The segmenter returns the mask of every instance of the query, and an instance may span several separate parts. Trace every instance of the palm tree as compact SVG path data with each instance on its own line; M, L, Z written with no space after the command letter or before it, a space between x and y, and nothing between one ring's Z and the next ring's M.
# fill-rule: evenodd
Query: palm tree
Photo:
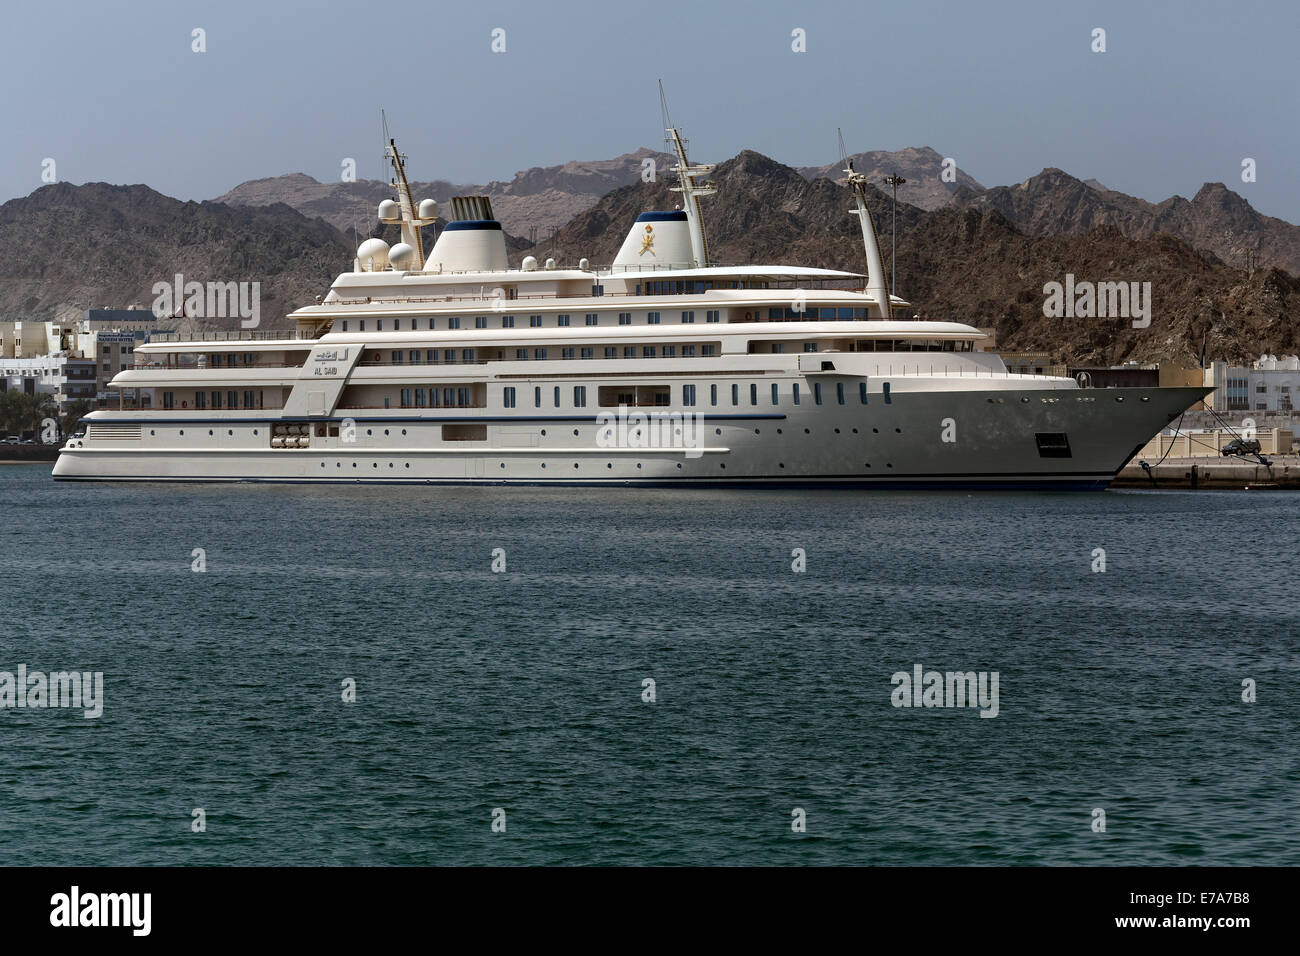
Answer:
M0 427L7 433L17 430L20 414L21 392L12 390L6 390L0 393Z
M57 432L58 418L58 409L56 399L50 393L37 393L32 395L31 414L29 420L38 441L45 441L43 436L45 422L52 422ZM51 435L52 443L57 440L57 435Z
M3 420L6 431L20 435L25 431L31 430L39 436L46 418L57 421L57 405L52 395L45 393L28 393L21 391L11 390L0 395L0 416Z
M93 409L93 403L85 398L66 403L62 419L62 428L64 436L73 434L76 430L81 419Z

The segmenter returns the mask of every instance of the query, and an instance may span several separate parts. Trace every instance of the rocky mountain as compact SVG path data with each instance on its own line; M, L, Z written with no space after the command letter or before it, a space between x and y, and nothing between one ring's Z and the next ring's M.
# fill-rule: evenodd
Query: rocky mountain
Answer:
M1127 211L1124 227L1138 232L1141 209L1121 194L1064 177L1040 196L1070 228L1067 234L1035 235L993 204L970 200L928 211L904 202L898 205L898 289L918 314L996 328L1000 348L1050 351L1058 361L1107 364L1127 360L1173 359L1194 365L1205 334L1209 356L1241 361L1266 353L1299 352L1300 281L1278 268L1243 269L1191 244L1212 237L1216 222L1231 221L1244 231L1257 219L1251 207L1221 187L1203 189L1194 201L1160 204L1173 216L1183 203L1199 213L1180 220L1186 239L1158 230L1139 238L1090 211L1096 193L1112 216ZM151 305L153 284L179 273L197 281L261 281L263 328L283 327L283 314L314 299L351 260L354 243L325 220L309 218L284 204L252 206L180 202L141 186L58 184L0 206L0 318L50 318L60 306ZM799 171L749 150L719 165L711 178L719 194L703 203L712 260L716 263L772 262L864 270L861 241L847 188L827 178L806 179ZM666 176L645 184L637 176L634 184L615 188L537 245L507 236L508 251L515 264L528 252L573 263L583 256L598 264L610 262L639 212L674 207L679 199ZM1134 329L1128 319L1053 319L1043 316L1044 284L1063 281L1068 273L1083 281L1151 282L1154 307L1150 328ZM868 195L888 263L890 196L873 186ZM1034 203L1018 202L1008 207L1013 215L1035 221ZM394 242L397 229L376 224L371 232Z
M996 209L947 207L929 211L899 203L898 292L913 303L917 314L996 328L1000 348L1050 351L1060 360L1090 364L1172 359L1191 365L1198 361L1203 333L1209 355L1247 361L1264 351L1281 354L1299 351L1300 281L1277 269L1246 273L1170 235L1157 233L1142 239L1128 238L1114 225L1100 225L1078 235L1038 236L1027 234ZM847 212L852 200L847 189L827 179L807 180L797 171L750 150L718 166L711 178L719 193L703 206L711 256L716 263L779 262L864 271L860 232ZM555 248L564 262L584 256L599 264L611 261L637 213L648 208L672 208L678 198L661 182L617 189L567 225L555 236ZM1152 282L1153 313L1150 328L1134 329L1127 319L1050 319L1043 316L1044 284L1063 281L1068 272L1083 280ZM868 203L879 228L886 263L890 259L889 196L873 188ZM551 254L551 243L541 243L534 254Z
M510 181L495 181L485 184L453 184L444 180L410 183L416 200L431 198L443 203L455 195L487 195L492 199L493 210L507 232L526 237L534 227L540 237L547 234L593 204L612 189L640 180L645 160L653 160L661 173L676 162L667 154L642 148L610 160L574 161L556 166L532 168L518 172ZM390 184L376 180L322 183L300 172L277 177L244 182L214 201L232 206L259 206L282 202L309 216L322 218L347 234L355 227L365 234L375 223L377 203L395 196Z
M958 167L953 167L953 182L944 181L944 157L929 146L889 151L869 151L851 155L855 171L866 175L872 183L884 189L883 180L895 173L908 181L898 188L898 200L926 210L933 210L952 203L955 195L963 191L977 193L983 192L985 187ZM838 161L821 166L799 168L798 172L808 179L827 178L837 182L844 182L844 162Z
M268 326L282 320L284 313L313 301L350 262L354 248L333 226L283 205L233 207L217 203L180 202L142 185L122 186L94 183L79 186L63 183L42 187L29 196L0 205L0 318L51 319L60 307L152 306L154 283L172 281L178 272L189 281L260 281L261 320Z
M954 197L955 204L964 208L997 210L1024 232L1033 235L1079 235L1101 226L1115 226L1123 236L1142 239L1159 232L1173 235L1231 265L1247 269L1277 267L1300 276L1300 227L1255 211L1246 200L1220 183L1206 183L1190 201L1177 195L1156 204L1109 189L1094 180L1081 181L1059 169L1050 168L1018 185L992 188L977 194Z

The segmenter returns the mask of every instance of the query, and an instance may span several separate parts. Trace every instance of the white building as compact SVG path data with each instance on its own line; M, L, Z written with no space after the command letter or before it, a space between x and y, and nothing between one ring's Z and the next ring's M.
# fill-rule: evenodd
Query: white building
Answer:
M64 355L44 355L31 358L0 358L0 391L17 391L29 394L45 393L56 397L66 393L67 379Z
M1248 368L1233 366L1221 361L1212 362L1210 369L1211 384L1215 387L1213 406L1216 411L1240 411L1289 413L1295 410L1300 393L1300 357L1294 356L1278 357L1265 354Z

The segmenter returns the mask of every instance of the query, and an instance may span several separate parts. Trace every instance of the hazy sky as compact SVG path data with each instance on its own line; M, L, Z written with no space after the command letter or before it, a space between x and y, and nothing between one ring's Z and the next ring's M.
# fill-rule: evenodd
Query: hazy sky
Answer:
M344 157L354 157L362 177L382 178L379 108L384 106L413 178L486 183L531 166L610 157L642 145L663 146L656 79L663 77L673 117L685 129L696 161L722 161L748 146L790 165L817 165L837 158L835 129L842 125L850 151L931 145L987 186L1016 183L1051 165L1150 200L1193 195L1205 181L1223 181L1263 212L1300 224L1300 124L1296 118L1300 2L1076 2L796 2L765 0L679 4L633 0L428 3L62 0L51 4L6 4L0 17L0 200L28 194L41 185L42 160L52 157L59 181L144 183L180 199L211 199L244 180L301 170L321 180L338 179ZM1244 157L1257 160L1257 183L1241 182ZM1092 30L1106 29L1106 53L1092 53ZM195 27L206 32L206 53L191 52ZM505 53L491 51L494 28L505 30ZM806 31L806 53L791 50L795 29Z

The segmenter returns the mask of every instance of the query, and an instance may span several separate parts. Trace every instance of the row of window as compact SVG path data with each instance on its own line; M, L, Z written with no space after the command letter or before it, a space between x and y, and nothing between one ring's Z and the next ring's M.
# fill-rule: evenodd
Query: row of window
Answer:
M868 310L864 308L805 306L801 309L789 308L769 308L768 313L769 320L843 320L866 319Z
M439 326L439 319L431 317L425 319L407 319L407 330L415 331L436 330L440 327L449 330L459 330L461 326L461 317L446 317L444 325ZM573 314L556 314L554 327L571 327L573 323ZM585 313L582 320L586 326L597 326L601 324L601 313ZM680 312L680 322L684 324L695 323L697 314L693 309ZM500 328L514 328L517 316L508 314L500 317L501 321ZM662 312L650 310L647 314L647 324L662 324ZM542 328L544 315L529 315L527 325L531 328ZM632 325L632 312L619 312L617 316L617 325ZM705 310L705 322L714 323L720 322L720 310ZM474 329L488 329L489 316L475 316ZM391 320L391 331L403 331L403 320L398 317ZM375 319L373 331L385 331L385 319ZM367 332L366 319L359 319L356 331ZM349 332L350 320L342 319L341 332Z
M263 394L261 390L225 391L210 391L210 408L215 409L251 409L263 407ZM209 393L199 391L194 393L194 409L204 409L209 407ZM162 394L162 409L172 409L176 407L175 392L165 391Z
M769 282L761 280L748 281L742 280L653 280L636 286L636 295L655 295L694 294L716 289L769 289Z
M682 385L682 405L687 407L696 406L696 386L692 384ZM756 383L750 383L747 390L748 404L755 407L759 404L760 386ZM741 405L741 385L733 382L730 386L730 405L734 407ZM844 382L836 382L835 387L836 404L846 405L846 388ZM818 405L823 404L823 383L816 382L811 386L814 403ZM770 404L777 407L780 403L780 395L779 384L774 382L770 386ZM802 399L800 385L792 382L790 397L793 405L800 405ZM858 381L858 396L861 404L868 404L867 381ZM719 386L713 383L710 387L710 406L719 406ZM885 400L889 401L887 383L885 389Z
M472 395L470 387L444 387L440 388L402 388L400 392L401 407L406 408L445 407L450 408L473 407Z
M241 363L245 366L254 366L258 364L258 353L242 353L242 355L235 353L224 353L224 363L226 367L233 368L238 367ZM206 358L208 366L212 368L223 368L223 353L209 353Z
M717 345L688 343L679 345L615 347L611 346L562 347L559 351L561 359L595 359L599 348L601 359L636 358L712 357L717 355ZM474 349L412 349L408 350L392 350L388 353L391 365L414 364L476 364L478 351ZM547 360L552 352L547 347L519 348L514 350L514 361ZM383 364L382 352L373 349L362 364ZM499 351L498 360L505 356Z
M670 401L667 386L638 386L650 395L645 401L639 399L635 391L613 392L607 397L602 390L601 406L629 405L668 405ZM697 384L683 384L681 388L681 406L686 407L697 407ZM587 406L587 386L577 385L573 387L573 408L582 408ZM517 390L515 386L505 386L503 390L503 408L512 409L517 407ZM751 382L747 388L748 405L759 406L760 385ZM741 405L742 385L734 382L730 387L730 405L737 408ZM835 402L841 405L847 404L845 382L836 382L834 390ZM817 382L812 385L811 393L814 403L821 406L824 402L823 383ZM792 405L800 405L803 399L799 383L792 383L790 397ZM551 386L552 405L556 408L562 407L562 386ZM770 385L770 405L780 406L780 386L775 382ZM534 408L543 408L544 386L534 386ZM859 381L857 391L860 404L868 404L867 382ZM719 385L710 384L709 404L715 407L719 405ZM403 407L410 407L408 397L409 389L402 389ZM424 407L417 393L415 407ZM889 402L888 385L885 385L885 401Z
M573 386L573 407L578 408L586 407L587 401L587 386ZM517 407L517 389L513 386L508 386L503 389L503 407L512 409ZM541 408L544 390L542 386L534 386L534 407ZM557 385L552 388L554 407L561 407L562 387Z
M974 352L974 343L970 341L961 341L941 339L929 340L914 339L910 340L886 340L866 339L850 343L850 351L867 352Z

